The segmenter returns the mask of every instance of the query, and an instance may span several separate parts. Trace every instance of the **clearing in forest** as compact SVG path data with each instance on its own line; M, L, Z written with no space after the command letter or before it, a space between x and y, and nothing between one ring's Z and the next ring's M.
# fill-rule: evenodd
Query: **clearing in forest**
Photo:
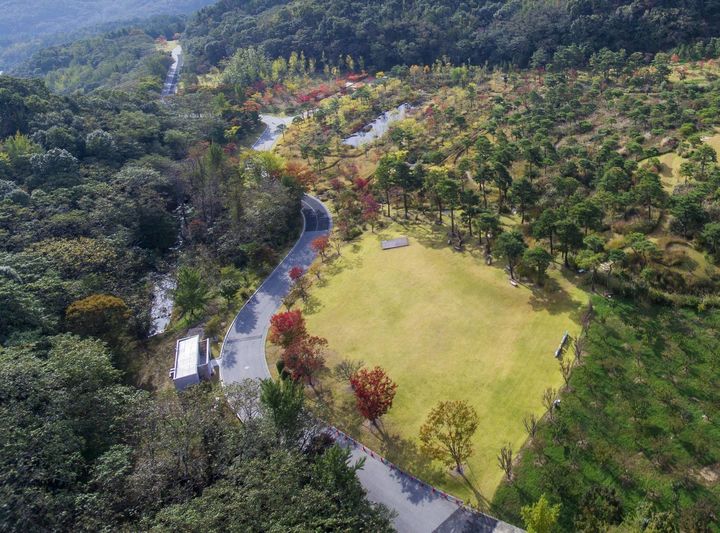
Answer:
M563 384L555 351L565 331L573 335L579 332L579 320L588 297L552 266L544 288L511 285L500 262L487 267L479 251L456 252L446 245L442 236L426 228L393 226L381 233L369 233L343 248L342 255L327 267L322 281L316 282L305 310L309 333L329 339L328 368L332 368L343 359L364 361L367 369L379 364L399 386L392 409L382 420L387 436L381 437L364 425L356 411L350 387L327 373L321 377L323 402L311 395L321 416L419 477L467 500L491 499L502 477L496 458L501 446L509 442L517 452L527 438L522 419L528 413L543 414L542 393L548 387L558 388ZM430 464L419 449L418 431L431 408L442 400L467 400L478 411L480 422L467 472L477 492L473 493L461 480L437 463ZM410 246L383 252L379 241L408 234Z

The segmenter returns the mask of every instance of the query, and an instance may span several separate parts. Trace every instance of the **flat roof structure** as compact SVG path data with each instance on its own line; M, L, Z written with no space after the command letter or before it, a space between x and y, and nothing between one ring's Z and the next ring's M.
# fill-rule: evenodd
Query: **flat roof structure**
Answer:
M200 335L179 339L177 343L174 378L179 379L190 376L197 375L199 365L203 363L200 359Z

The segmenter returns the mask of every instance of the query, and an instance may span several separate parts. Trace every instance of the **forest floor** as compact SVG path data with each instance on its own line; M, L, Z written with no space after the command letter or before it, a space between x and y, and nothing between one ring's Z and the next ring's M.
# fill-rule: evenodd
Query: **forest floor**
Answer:
M321 394L312 397L316 413L417 476L471 502L483 504L491 499L502 477L495 455L508 441L517 451L526 439L522 418L529 413L543 416L542 393L546 387L559 387L563 381L554 353L566 330L575 335L587 297L555 264L544 287L512 286L500 263L487 267L479 250L455 251L445 244L445 227L409 224L393 224L377 233L369 233L343 248L342 255L326 267L323 281L316 282L304 307L309 333L328 338L327 367L332 368L343 359L364 361L367 367L382 366L398 385L396 400L388 415L383 418L384 436L368 429L357 414L348 384L332 378L328 371L321 379ZM442 400L468 400L479 414L480 427L473 439L474 453L466 467L475 492L438 464L429 462L419 450L418 431L431 408ZM387 251L380 249L380 240L402 235L410 237L410 246ZM270 364L273 368L278 352L269 349Z

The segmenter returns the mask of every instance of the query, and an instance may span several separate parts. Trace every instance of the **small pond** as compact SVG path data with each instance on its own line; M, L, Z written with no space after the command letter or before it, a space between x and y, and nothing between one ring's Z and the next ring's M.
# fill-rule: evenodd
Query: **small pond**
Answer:
M396 108L385 112L360 131L343 140L343 144L349 145L353 147L359 147L371 142L383 136L388 130L391 124L399 120L404 119L411 107L409 104L402 104Z

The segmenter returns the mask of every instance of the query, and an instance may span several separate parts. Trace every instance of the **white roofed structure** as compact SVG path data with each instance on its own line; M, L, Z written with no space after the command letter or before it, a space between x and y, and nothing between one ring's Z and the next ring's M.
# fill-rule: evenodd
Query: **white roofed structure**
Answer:
M212 369L210 363L210 339L205 339L204 343L200 334L179 339L176 343L175 365L170 374L177 390L182 390L189 386L199 383L201 379L208 379L212 374Z

